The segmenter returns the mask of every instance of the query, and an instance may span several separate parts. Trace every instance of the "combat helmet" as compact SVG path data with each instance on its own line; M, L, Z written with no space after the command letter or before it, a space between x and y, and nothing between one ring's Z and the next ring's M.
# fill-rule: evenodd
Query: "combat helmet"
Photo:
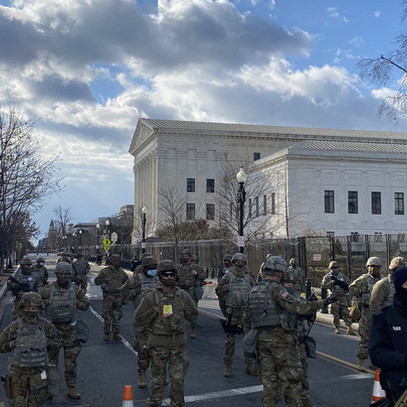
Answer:
M62 261L58 263L55 268L55 274L61 273L65 273L72 274L73 272L72 266L70 263L63 261Z
M177 272L177 269L173 261L169 260L163 260L159 262L157 268L157 272L159 276L163 273L161 272L169 271L173 271Z
M43 306L42 299L40 295L38 293L34 292L27 292L22 295L22 296L20 301L18 305L19 309L23 309L25 307L36 307L40 310Z
M38 257L36 260L37 263L44 262L45 264L45 259L42 257Z
M20 265L30 265L31 267L32 263L32 260L28 257L23 257L20 261Z
M223 260L224 262L227 261L231 262L232 260L232 255L228 254L226 254L223 256Z
M247 263L247 258L245 254L238 252L233 255L231 261L233 264L236 260L240 260L243 261L246 265Z
M157 263L156 259L150 256L151 257L146 257L142 259L141 264L143 272L146 273L148 269L152 270L157 268Z
M293 266L297 263L296 262L295 258L291 258L289 261L289 265L292 266Z
M271 275L277 272L285 273L288 267L287 263L285 259L279 256L270 256L266 261L264 267L263 274L266 275Z
M404 257L398 256L392 259L389 265L389 270L393 271L393 273L395 269L399 267L403 267L404 265L405 260Z
M382 265L382 264L381 260L377 257L371 257L367 260L366 267L372 266L381 267Z

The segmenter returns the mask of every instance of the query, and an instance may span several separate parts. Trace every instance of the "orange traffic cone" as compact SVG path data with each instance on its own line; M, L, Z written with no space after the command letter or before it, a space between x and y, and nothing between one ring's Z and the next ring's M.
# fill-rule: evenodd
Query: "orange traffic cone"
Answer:
M132 386L130 385L126 385L124 388L123 398L122 407L134 407L133 397L132 390Z
M375 375L372 395L371 404L381 399L383 399L386 397L385 393L380 384L380 371L378 370L376 370Z

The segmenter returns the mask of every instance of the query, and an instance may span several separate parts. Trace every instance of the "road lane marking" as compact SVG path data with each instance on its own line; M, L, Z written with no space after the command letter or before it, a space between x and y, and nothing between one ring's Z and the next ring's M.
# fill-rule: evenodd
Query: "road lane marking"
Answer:
M138 356L138 354L133 348L127 340L122 336L121 342L122 342L127 349L131 351L134 355ZM92 313L97 319L103 323L104 323L104 321L103 317L99 314L90 306L89 308Z

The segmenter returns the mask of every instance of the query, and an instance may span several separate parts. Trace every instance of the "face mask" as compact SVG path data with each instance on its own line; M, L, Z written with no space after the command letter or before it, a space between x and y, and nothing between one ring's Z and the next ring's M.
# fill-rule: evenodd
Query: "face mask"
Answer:
M38 311L24 311L24 319L28 322L35 322L38 317Z
M184 264L188 263L189 259L187 258L185 258L181 257L180 260L181 263Z
M69 284L69 280L70 279L66 278L61 279L63 278L58 279L57 277L57 283L59 286L64 288L68 286Z
M161 283L166 286L173 287L177 284L176 283L175 279L161 279Z
M147 270L147 275L152 277L156 276L156 271L158 270L154 269L150 269L152 270Z

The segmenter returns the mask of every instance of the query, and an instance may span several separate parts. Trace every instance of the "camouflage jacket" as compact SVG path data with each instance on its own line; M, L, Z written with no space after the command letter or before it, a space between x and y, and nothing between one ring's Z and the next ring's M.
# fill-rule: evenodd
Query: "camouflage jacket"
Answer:
M368 273L365 273L360 276L350 284L349 288L349 292L353 300L355 297L361 308L368 308L369 306L370 298L373 287L379 279L374 277Z
M373 287L370 299L369 307L371 311L371 314L378 312L382 307L394 304L393 303L393 298L395 291L392 275L386 276L388 277L383 278L376 283Z
M179 265L178 270L178 286L183 289L187 289L191 287L198 286L202 286L205 279L206 275L205 271L200 267L195 264L191 263L192 264L183 264Z
M121 268L116 269L110 265L107 267L103 268L93 282L97 285L101 285L104 295L115 294L121 294L121 287L129 278L126 272Z
M291 267L291 265L288 269L288 272L290 272L294 278L294 284L295 292L297 293L301 293L306 291L305 280L305 274L303 270L299 267Z

